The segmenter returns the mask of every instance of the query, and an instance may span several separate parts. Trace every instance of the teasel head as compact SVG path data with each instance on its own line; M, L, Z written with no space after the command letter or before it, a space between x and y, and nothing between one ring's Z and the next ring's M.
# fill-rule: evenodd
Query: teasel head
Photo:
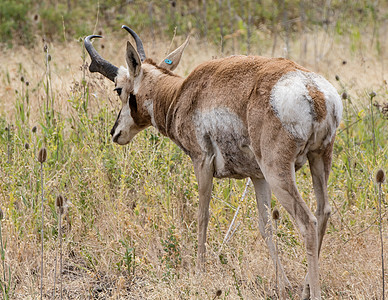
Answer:
M218 291L217 289L215 296L214 295L213 299L214 300L219 297L221 296L222 292L223 291L219 289Z
M32 133L36 133L37 129L37 126L33 126L32 131Z
M26 150L29 150L30 146L29 147L29 143L25 143L25 145L24 146Z
M383 170L381 169L379 169L376 174L376 182L380 184L383 184L385 181L385 174Z
M277 208L275 208L272 213L272 216L274 220L279 220L280 216L280 214Z
M4 217L3 210L0 208L0 222Z
M62 195L60 194L59 194L56 199L56 206L58 207L60 214L63 214L64 210L64 199Z
M47 151L45 147L44 147L42 148L41 148L38 154L38 161L42 164L46 161L47 157Z

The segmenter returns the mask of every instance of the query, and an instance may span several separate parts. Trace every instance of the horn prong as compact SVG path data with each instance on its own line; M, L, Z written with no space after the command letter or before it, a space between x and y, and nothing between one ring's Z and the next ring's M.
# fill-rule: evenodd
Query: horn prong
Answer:
M146 57L144 49L143 44L140 38L136 33L136 32L127 26L126 25L122 25L122 28L129 32L134 39L136 43L136 45L137 51L142 62L146 59Z
M86 49L89 54L92 61L89 67L90 72L98 72L100 73L109 79L114 82L116 76L117 76L118 72L118 68L100 56L96 50L93 46L91 42L92 39L97 38L102 38L102 36L100 35L88 35L84 40L85 49Z

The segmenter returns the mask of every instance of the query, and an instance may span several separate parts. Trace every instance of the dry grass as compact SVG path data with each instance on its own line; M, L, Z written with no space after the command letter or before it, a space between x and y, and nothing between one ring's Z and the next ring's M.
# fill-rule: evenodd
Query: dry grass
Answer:
M101 140L106 141L120 103L113 91L111 83L95 74L87 74L86 79L90 89L88 119L102 118L101 123L86 123L86 134L71 127L67 118L82 119L70 102L80 95L82 76L82 49L80 43L71 42L66 45L50 45L52 75L51 83L55 101L55 110L64 122L65 147L62 161L49 164L45 169L46 174L45 257L44 293L48 299L52 296L54 266L57 241L55 204L55 194L62 193L71 203L63 223L64 298L69 299L213 299L218 289L222 291L221 299L238 299L241 295L245 299L275 299L275 270L257 226L253 189L250 189L238 220L242 223L237 232L222 251L222 260L217 254L234 213L231 207L237 204L244 188L245 181L215 181L208 237L208 252L207 273L200 277L195 274L197 190L191 163L174 145L157 135L154 129L141 134L129 145L125 147L113 145L108 141L101 149ZM367 186L371 191L368 199L363 193L364 187L360 185L353 193L359 204L349 208L346 204L346 179L340 160L340 153L336 151L334 159L336 176L332 175L329 189L333 212L325 239L321 257L321 283L325 299L382 299L381 286L379 234L376 221L377 215L372 182ZM14 134L13 166L1 162L0 179L0 204L7 218L3 222L3 239L7 241L5 262L11 266L15 299L37 299L39 292L40 258L38 212L22 202L24 196L30 204L36 196L36 162L34 150L39 142L44 143L42 128L38 126L35 144L33 135L29 135L32 150L27 151L16 146L23 138ZM325 75L335 85L334 75L338 75L360 108L366 103L365 92L372 90L381 91L376 98L379 102L386 99L387 86L382 73L382 62L388 66L388 56L379 59L370 51L351 53L346 42L322 45L324 55L318 61L314 55L312 41L302 64ZM15 90L22 90L21 74L29 82L31 115L27 130L42 122L41 114L46 96L43 85L45 75L43 43L33 49L19 48L2 52L0 59L0 113L8 123L16 123L15 102ZM306 271L306 262L303 243L283 209L279 208L281 217L279 226L281 258L293 287L290 298L299 299L302 281ZM207 48L193 38L176 73L186 75L198 64L220 54L215 48ZM94 45L104 44L101 54L117 65L124 64L125 40L106 39ZM304 198L313 209L315 204L308 168L304 167L298 176L299 186ZM170 42L158 42L155 50L147 52L149 56L161 59ZM370 181L379 165L371 167L355 175ZM383 145L379 161L380 167L387 168L387 146ZM83 135L76 145L72 141L72 132ZM2 160L7 157L6 143L0 147ZM387 221L386 206L383 210L385 225ZM146 50L151 45L145 38ZM54 150L48 146L49 156ZM385 226L385 244L388 239ZM296 45L293 53L299 53ZM321 34L317 41L324 40Z

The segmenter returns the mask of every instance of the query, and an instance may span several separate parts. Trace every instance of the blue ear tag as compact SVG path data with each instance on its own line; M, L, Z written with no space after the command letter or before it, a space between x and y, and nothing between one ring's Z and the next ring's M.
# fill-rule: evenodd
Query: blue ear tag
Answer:
M169 59L165 59L164 61L166 64L171 65L172 64L172 60Z

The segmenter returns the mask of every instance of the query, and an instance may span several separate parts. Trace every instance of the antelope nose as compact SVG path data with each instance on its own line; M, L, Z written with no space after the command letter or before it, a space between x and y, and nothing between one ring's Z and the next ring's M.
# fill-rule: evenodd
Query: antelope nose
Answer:
M119 133L114 136L113 137L113 142L116 143L117 143L119 136L120 138L121 132L121 130Z

